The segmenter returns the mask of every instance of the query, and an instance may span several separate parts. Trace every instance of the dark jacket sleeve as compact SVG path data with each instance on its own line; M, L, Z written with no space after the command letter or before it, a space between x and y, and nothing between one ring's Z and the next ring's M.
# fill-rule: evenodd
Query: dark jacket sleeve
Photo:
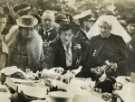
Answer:
M120 58L118 64L117 62L118 66L118 75L120 75L123 74L121 75L125 74L123 75L127 74L128 68L129 67L128 62L128 48L126 44L122 38L120 37L118 41L118 44L120 44Z
M93 42L94 39L92 39L87 41L86 46L85 46L85 49L83 49L84 51L82 56L84 57L82 58L82 62L81 62L83 66L83 69L82 69L81 75L80 75L81 77L91 77L91 72L90 72L90 69L92 64L94 62L92 61L92 52L93 50L92 49L94 49L92 48L92 43L91 42ZM92 40L92 41L91 41Z

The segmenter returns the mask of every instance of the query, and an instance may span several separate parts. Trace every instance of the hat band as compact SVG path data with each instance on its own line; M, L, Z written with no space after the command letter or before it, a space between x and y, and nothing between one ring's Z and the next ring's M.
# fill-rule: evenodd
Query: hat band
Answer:
M32 19L26 18L24 19L22 19L22 21L25 25L29 25L33 24L33 23Z

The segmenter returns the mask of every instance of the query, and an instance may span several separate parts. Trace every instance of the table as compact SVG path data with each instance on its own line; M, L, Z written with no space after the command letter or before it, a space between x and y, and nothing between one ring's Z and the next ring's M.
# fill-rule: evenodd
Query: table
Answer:
M95 82L91 81L88 77L88 79L82 78L76 78L72 80L69 86L68 92L69 92L75 95L75 98L77 98L77 101L74 102L92 102L90 101L95 102L106 102L101 98L102 94L100 93L95 92L93 89ZM92 88L88 89L87 88L87 87L89 84L90 82L91 86L88 86ZM80 87L84 88L84 89L83 91Z
M3 89L8 91L6 92L0 92L0 102L10 102L9 98L10 96L11 95L6 87L7 86L1 85L0 84L0 89Z
M68 90L68 92L74 95L75 95L74 102L82 102L82 101L84 102L83 100L85 100L85 102L90 102L91 102L91 100L95 102L104 102L102 98L101 99L101 95L93 91L89 92L85 91L87 90L82 90L80 89L80 85L84 84L84 87L86 83L86 79L85 81L77 78L75 78L75 80L74 78L68 86L67 84L68 88L67 86ZM18 89L19 91L23 90L24 93L27 93L27 95L33 95L38 97L41 98L45 97L48 98L48 96L46 96L46 88L47 90L46 86L41 85L43 84L42 81L39 80L38 82L34 82L33 80L34 86L28 85L16 84L18 85ZM10 93L8 92L0 92L0 102L10 102L9 97L10 97ZM22 82L26 83L29 81L25 80L16 79L10 78L14 81L12 82L19 82L17 83ZM43 100L35 100L37 101L32 101L35 102L43 102ZM32 82L31 80L30 83ZM81 101L77 101L78 100L79 100Z
M89 102L93 101L94 102L105 102L102 98L101 99L102 95L103 94L95 92L92 87L93 87L95 83L92 81L88 79L74 78L75 79L71 80L71 83L67 85L67 92L73 94L74 96L73 102L83 102L81 101ZM26 82L34 83L34 86L33 86L18 84L19 88L19 89L25 91L23 92L28 94L28 95L32 93L35 97L36 96L40 98L44 98L42 97L48 98L47 94L46 96L46 91L47 87L43 85L42 80L36 81L21 80L15 79L11 79L15 82L21 82L28 83ZM122 90L118 90L114 91L114 93L119 95L124 101L125 102L135 102L135 83L132 83L125 80L126 77L123 76L116 78L117 82L121 82L123 85L123 86ZM7 91L8 92L0 92L0 102L10 102L9 98L11 94ZM89 81L91 86L90 86L91 88L87 90L87 89L84 88L87 88L88 82ZM43 100L34 100L36 101L31 101L34 102L43 102ZM1 88L6 86L0 85L0 89ZM82 85L84 89L83 89L79 88L82 87Z
M123 85L123 86L122 90L118 90L114 91L114 93L119 95L124 101L125 102L135 102L135 83L130 82L126 81L126 77L124 76L120 76L122 77L118 77L117 80L116 78L117 82L121 82Z

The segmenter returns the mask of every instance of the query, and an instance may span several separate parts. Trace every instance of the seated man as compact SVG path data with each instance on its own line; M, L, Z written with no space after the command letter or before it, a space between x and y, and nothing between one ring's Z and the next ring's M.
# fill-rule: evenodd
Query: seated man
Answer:
M53 62L52 60L53 66L54 67L63 67L65 71L70 70L72 70L78 68L80 66L84 66L85 59L85 55L86 53L84 52L86 48L79 43L78 43L74 41L73 42L74 30L74 26L69 24L66 24L59 29L60 36L58 40L51 45L53 50L52 52L53 56Z
M112 82L112 79L119 75L126 75L127 61L128 54L127 53L127 48L125 43L121 37L113 34L111 32L112 27L108 22L104 21L102 21L100 25L99 23L100 30L100 34L92 38L89 43L89 56L87 66L87 68L91 68L86 72L88 72L87 75L92 77L95 80L99 80L99 79L102 74L107 74L103 76L105 76L111 80ZM100 70L104 73L101 73L101 75L99 75L100 71L97 75L97 73L93 73L93 68L100 66L99 68L98 71L101 67L101 66L106 65L106 61L110 62L111 64L110 68L111 70L110 72L106 71L109 69L106 69ZM108 87L108 85L107 83L102 85L104 85L104 88ZM110 87L112 87L111 85Z

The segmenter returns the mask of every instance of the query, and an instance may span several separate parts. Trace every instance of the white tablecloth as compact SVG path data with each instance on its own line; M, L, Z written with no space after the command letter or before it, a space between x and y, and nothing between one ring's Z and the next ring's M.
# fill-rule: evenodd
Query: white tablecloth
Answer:
M94 82L93 82L90 80L89 79L87 80L83 79L85 80L75 78L75 79L72 80L70 84L69 84L67 88L68 88L68 92L74 95L75 97L73 98L73 102L83 102L81 101L90 102L106 102L101 98L103 94L95 92L92 88L94 86ZM122 83L123 85L123 86L122 90L116 90L115 93L119 95L124 101L125 102L135 102L135 83L132 83L125 80L125 77L120 77L116 79L118 80L117 81ZM19 85L20 90L22 89L23 91L29 95L29 94L33 94L34 95L42 98L43 97L47 97L45 91L46 91L45 87L39 87L38 85L34 86L31 86ZM10 102L9 97L10 97L10 93L8 92L0 92L0 102ZM91 89L88 90L84 88L87 88L88 82L89 81L91 84ZM42 102L42 100L37 100L40 102ZM82 87L82 85L84 89L79 88ZM3 87L1 84L0 87ZM39 84L40 86L40 83Z
M124 101L125 102L135 102L135 83L132 83L125 80L127 78L123 76L118 78L117 77L117 81L122 83L123 85L123 86L122 90L116 90L114 93L118 94Z

